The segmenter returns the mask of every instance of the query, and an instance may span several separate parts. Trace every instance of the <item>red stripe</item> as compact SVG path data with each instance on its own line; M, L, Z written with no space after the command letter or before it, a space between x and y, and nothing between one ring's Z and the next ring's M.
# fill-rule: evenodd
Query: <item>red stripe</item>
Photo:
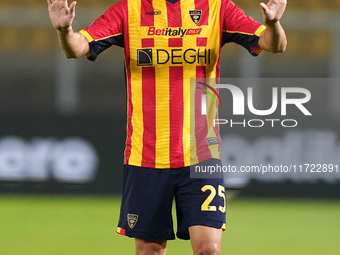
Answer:
M167 9L168 27L182 27L181 9L180 2L182 1L175 2L177 3L173 4L168 1L166 1Z
M133 131L132 122L131 124L133 109L133 107L131 99L131 75L129 65L130 65L129 60L130 59L126 58L126 62L127 80L127 99L128 103L127 121L127 125L126 129L127 135L126 141L125 156L125 164L128 164L129 162L129 158L131 154L131 138Z
M154 47L154 38L142 38L141 40L142 48L150 48Z
M219 84L220 82L220 56L221 50L220 50L219 51L218 58L216 64L216 77L215 75L216 79L216 84ZM220 49L220 46L219 48Z
M216 67L216 76L215 76L217 80L216 79L216 84L219 84L220 82L220 66L221 50L221 37L223 33L224 26L224 22L222 22L226 19L224 19L225 15L221 9L220 26L219 41L218 50L219 48L219 52Z
M131 154L131 138L133 131L132 123L131 122L133 110L133 107L131 99L132 99L131 94L131 82L130 61L130 50L129 39L128 26L124 26L124 37L125 59L126 70L127 80L127 108L128 106L127 113L127 128L126 126L127 132L126 144L125 153L125 164L129 164L129 158ZM124 23L127 24L128 20L125 20ZM127 0L125 8L127 9Z
M196 46L199 47L206 47L207 43L207 39L209 38L206 37L197 37L196 40Z
M150 13L154 12L153 4L153 0L141 0L141 26L154 26L154 15L147 14L145 13Z
M219 144L221 144L221 139L219 133L219 125L215 125L215 128L213 125L213 131L214 129L215 136L218 140ZM220 146L218 146L219 156L220 159L221 157L221 155ZM215 120L216 119L220 118L218 116L218 112L216 112ZM216 106L218 110L218 102L216 102Z
M219 46L219 51L218 58L216 64L216 84L220 84L220 62L221 50L221 46ZM215 125L215 127L213 127L213 129L217 138L218 138L219 143L221 144L221 139L219 133L219 125ZM223 29L223 22L221 22L220 27L220 35L222 35ZM221 155L220 146L218 146L218 150L220 155L219 156L221 159ZM218 119L218 109L216 113L215 119ZM217 103L217 110L218 108L218 101ZM219 89L215 89L217 90L218 93L219 91ZM222 18L221 20L223 20ZM221 41L220 39L219 41Z
M201 18L198 24L196 25L199 26L204 25L208 25L209 13L209 0L195 0L195 10L202 10L202 13Z
M168 47L183 47L183 39L181 38L169 38L168 41Z
M121 235L124 235L125 237L126 233L125 229L120 229L119 232L117 228L116 232Z
M211 153L208 147L209 146L207 138L208 132L207 120L206 116L201 114L201 100L202 94L206 93L200 89L196 89L195 92L195 128L196 148L196 152L199 162L203 161L212 157ZM206 78L206 66L196 66L196 75L197 81L206 83L204 79L198 79L201 78ZM202 86L204 89L204 85L196 84L197 88ZM206 113L209 114L209 112Z
M155 71L155 67L142 67L142 94L143 120L143 126L144 130L143 135L142 163L141 167L145 166L153 168L155 167L156 149L156 86Z
M184 161L183 138L184 111L183 88L183 66L170 66L169 69L170 96L170 132L170 168L175 168L184 167Z

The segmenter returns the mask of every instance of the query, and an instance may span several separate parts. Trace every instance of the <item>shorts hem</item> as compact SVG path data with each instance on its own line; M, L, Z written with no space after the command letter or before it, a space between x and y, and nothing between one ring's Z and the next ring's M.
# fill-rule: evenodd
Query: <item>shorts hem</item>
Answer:
M218 229L222 229L222 231L225 231L226 229L225 221L211 220L202 221L202 219L195 219L197 220L192 220L190 224L188 224L188 228L194 226L205 226L214 228ZM177 232L176 235L178 239L186 240L190 240L189 232Z
M170 236L162 235L158 235L154 233L143 232L139 231L127 231L124 229L118 227L116 231L116 233L120 234L121 235L126 236L130 238L136 238L146 240L157 241L170 240L174 240L176 239L174 234L173 234ZM119 228L119 232L118 230Z
M213 220L208 220L196 219L189 222L188 227L202 225L202 226L206 226L215 228L219 229L225 227L225 221Z

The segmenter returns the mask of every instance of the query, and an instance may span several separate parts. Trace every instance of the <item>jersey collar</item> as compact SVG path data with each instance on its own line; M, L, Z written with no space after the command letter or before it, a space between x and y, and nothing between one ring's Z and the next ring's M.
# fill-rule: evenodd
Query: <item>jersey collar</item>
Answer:
M171 3L174 4L178 2L179 1L181 0L166 0L166 1Z

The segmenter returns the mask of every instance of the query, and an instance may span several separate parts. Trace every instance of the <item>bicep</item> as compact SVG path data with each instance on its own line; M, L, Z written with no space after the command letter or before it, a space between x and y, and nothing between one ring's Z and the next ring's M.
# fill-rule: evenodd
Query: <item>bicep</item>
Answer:
M79 52L80 56L84 56L84 55L86 56L90 54L91 53L90 46L88 41L84 35L80 33L76 33L77 38L78 36Z
M266 30L265 30L260 34L259 39L256 46L257 47L263 50L268 51L271 49L268 46L265 37L266 39Z

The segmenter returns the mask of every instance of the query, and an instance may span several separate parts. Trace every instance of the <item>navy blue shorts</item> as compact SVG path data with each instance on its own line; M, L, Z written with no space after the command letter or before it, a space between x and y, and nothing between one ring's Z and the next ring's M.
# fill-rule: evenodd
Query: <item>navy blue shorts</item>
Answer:
M223 178L216 179L210 178L198 179L200 178L190 178L190 167L174 169L156 169L125 165L124 168L124 174L123 195L117 233L130 237L148 240L169 240L176 239L173 228L172 207L175 198L177 221L177 237L185 240L190 239L188 229L190 226L201 225L225 229L225 221L226 201L224 181ZM213 165L220 164L220 161L216 159L211 159L201 163L209 165Z

